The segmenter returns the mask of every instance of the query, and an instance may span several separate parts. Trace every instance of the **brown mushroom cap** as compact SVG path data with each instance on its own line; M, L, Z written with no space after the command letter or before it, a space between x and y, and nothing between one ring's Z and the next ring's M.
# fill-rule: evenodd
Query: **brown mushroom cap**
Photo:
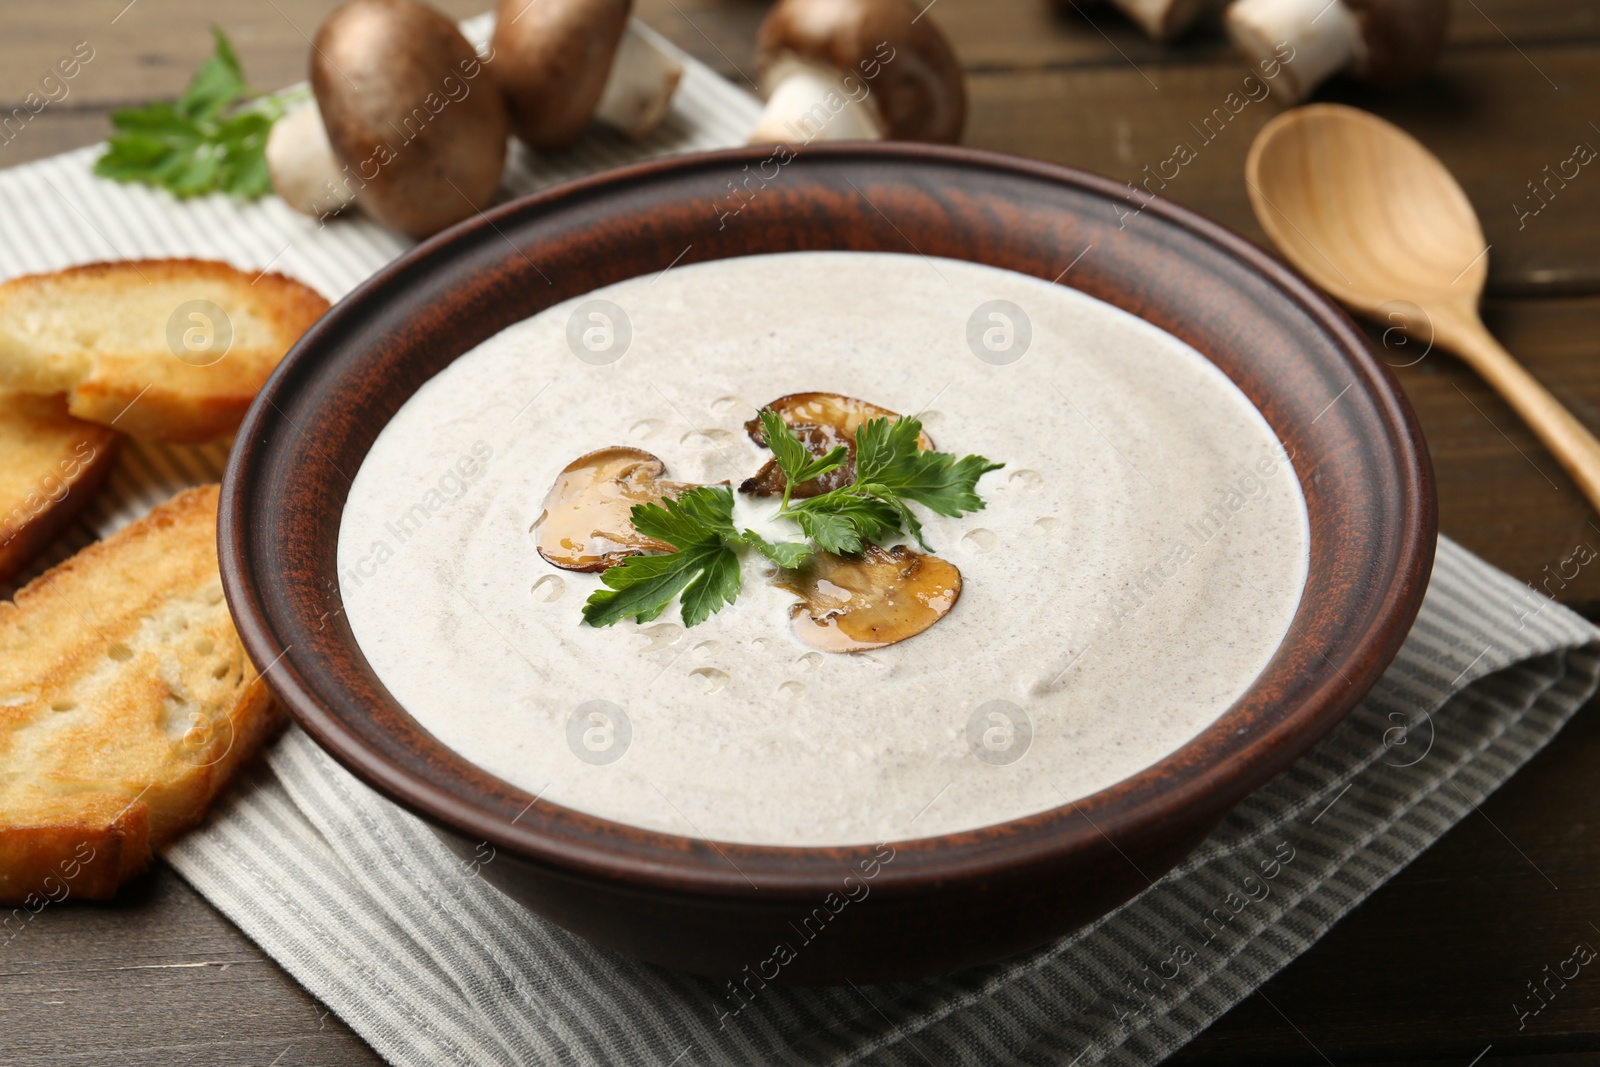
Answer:
M1422 78L1433 65L1443 45L1450 15L1450 0L1343 0L1355 16L1367 49L1357 73L1365 81L1383 90L1401 88Z
M333 12L320 26L312 48L310 79L333 151L358 185L356 200L378 222L414 237L425 237L470 216L493 200L503 172L508 126L504 103L469 42L448 18L417 0L352 0Z
M548 562L563 569L588 572L604 570L630 557L648 551L671 552L673 547L639 533L632 524L631 509L637 504L658 503L665 497L692 488L691 484L662 480L666 466L656 455L632 447L614 446L586 454L571 462L558 476L545 498L542 513L532 526L539 554Z
M494 59L487 67L504 95L515 133L535 149L554 149L573 143L584 131L604 90L630 12L630 0L499 0L492 43Z
M910 0L778 0L762 22L758 35L758 62L764 75L785 54L837 70L870 90L864 101L871 105L890 139L953 143L959 140L965 120L966 96L961 69L946 38Z
M820 552L800 571L784 571L777 584L803 598L791 610L793 632L807 645L823 652L854 652L880 648L920 634L947 615L961 594L962 582L959 570L948 561L899 546L886 550L870 545L864 555L845 557Z
M793 499L816 496L848 484L853 480L857 427L874 418L900 419L898 413L866 401L844 395L818 392L801 392L786 395L766 405L791 427L812 455L820 457L842 444L850 450L850 460L842 467L796 486L790 492ZM740 492L763 497L782 494L786 480L775 460L769 460L756 474L740 485ZM758 417L745 422L746 432L756 444L764 447L768 444ZM931 451L934 446L930 437L924 432L919 435L919 448Z

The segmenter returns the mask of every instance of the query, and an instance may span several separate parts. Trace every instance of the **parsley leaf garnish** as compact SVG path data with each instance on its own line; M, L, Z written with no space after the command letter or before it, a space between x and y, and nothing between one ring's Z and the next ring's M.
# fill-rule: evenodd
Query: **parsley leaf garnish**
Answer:
M264 151L270 128L282 113L282 102L271 95L253 98L235 51L221 29L213 28L216 53L198 69L181 98L175 102L156 102L142 108L117 110L110 117L115 132L93 170L102 177L166 188L181 199L218 191L253 200L273 191Z
M791 515L806 535L826 551L838 554L851 554L863 551L867 543L876 541L901 529L902 517L894 506L879 499L841 490L837 490L804 501L792 510Z
M803 565L814 552L813 546L804 542L768 542L754 531L747 529L741 537L742 542L755 548L768 560L783 569L795 569Z
M849 448L843 445L837 446L821 457L814 456L784 420L773 409L767 408L759 412L758 416L767 444L786 480L782 504L787 507L793 487L842 467L849 459Z
M888 501L894 498L916 502L943 516L954 517L986 507L975 488L980 475L1004 467L975 454L958 459L952 453L920 450L917 446L922 424L912 417L894 422L881 418L868 421L858 428L856 487Z
M844 444L815 457L782 418L768 408L758 413L766 440L786 481L783 504L776 515L796 521L809 542L770 542L751 529L740 532L733 522L733 493L727 486L698 486L655 504L635 505L630 512L635 529L674 548L670 553L633 556L601 573L605 588L593 592L582 610L586 623L607 627L631 616L641 623L656 620L676 596L685 627L693 627L737 598L741 587L739 549L751 548L782 569L800 568L816 550L852 555L892 535L907 532L926 548L921 523L908 505L913 502L950 517L985 508L975 486L981 475L1004 466L975 455L963 457L918 448L922 425L914 418L868 420L856 429L855 482L791 505L791 488L846 465L851 454Z
M635 556L603 572L600 579L609 588L593 592L582 611L585 621L594 626L608 626L634 615L640 623L655 620L675 596L681 596L681 610L684 626L694 626L737 597L741 587L739 559L730 542L739 539L732 524L733 492L726 486L701 486L654 504L638 504L631 509L632 522L639 532L675 547L675 553Z
M750 545L782 569L798 568L814 550L804 542L769 542L750 529L740 533L732 523L733 495L728 486L696 486L658 504L643 504L632 507L630 516L636 531L672 546L676 551L663 554L634 556L602 573L601 580L608 588L593 592L582 611L586 622L597 627L612 625L630 616L647 623L658 617L674 597L679 597L684 626L695 626L736 598L742 585L737 547Z
M976 454L958 458L953 454L920 449L921 421L908 417L895 420L880 417L863 422L856 431L855 480L850 484L784 508L819 545L832 552L860 552L864 544L903 530L928 549L920 521L907 505L916 502L941 515L954 517L986 507L976 490L976 482L985 473L1004 467ZM785 434L798 446L799 440L787 426L768 428L763 414L769 442Z

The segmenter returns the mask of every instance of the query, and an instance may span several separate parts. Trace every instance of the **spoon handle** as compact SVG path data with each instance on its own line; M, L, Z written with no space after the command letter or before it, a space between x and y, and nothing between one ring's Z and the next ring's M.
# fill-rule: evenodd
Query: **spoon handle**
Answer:
M1600 512L1600 442L1573 414L1510 354L1474 314L1450 315L1449 329L1440 329L1440 341L1460 355L1511 405L1561 464L1596 510Z

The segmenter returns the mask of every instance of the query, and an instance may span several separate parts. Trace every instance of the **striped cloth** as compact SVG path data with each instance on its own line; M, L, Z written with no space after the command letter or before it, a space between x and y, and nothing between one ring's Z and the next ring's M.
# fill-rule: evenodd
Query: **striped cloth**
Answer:
M868 987L763 990L734 1018L721 983L658 969L600 949L521 909L483 882L421 823L357 782L294 729L208 826L180 841L167 856L183 875L391 1062L398 1064L898 1064L1133 1064L1154 1062L1173 1052L1317 940L1336 921L1474 808L1549 740L1600 681L1600 631L1443 538L1425 605L1395 664L1356 711L1312 752L1237 808L1190 858L1134 900L1092 926L1018 959L922 982Z
M202 828L176 843L166 857L192 884L393 1064L445 1064L1072 1064L1153 1062L1172 1052L1318 939L1330 926L1478 804L1553 736L1600 681L1600 631L1444 539L1421 616L1395 664L1361 706L1307 757L1239 806L1189 860L1130 903L1088 928L1018 959L927 981L865 988L765 989L734 1018L719 983L653 968L595 947L511 904L444 848L422 824L365 788L291 728ZM363 221L342 220L323 229L272 200L246 207L215 197L178 205L163 194L92 179L93 148L0 173L0 277L118 256L195 255L226 259L246 269L278 268L338 297L405 247L401 240ZM668 127L641 147L599 134L559 156L516 156L506 185L516 193L645 155L737 143L756 115L753 100L691 60ZM132 443L84 518L46 558L51 563L136 517L184 486L220 478L225 451Z

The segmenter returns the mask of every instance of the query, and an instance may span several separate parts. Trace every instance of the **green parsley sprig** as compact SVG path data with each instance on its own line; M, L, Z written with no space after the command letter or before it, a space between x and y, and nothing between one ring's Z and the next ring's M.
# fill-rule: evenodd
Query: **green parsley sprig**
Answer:
M976 490L976 482L985 473L1004 467L975 454L959 458L952 454L918 448L922 427L916 418L876 418L859 425L856 436L856 468L854 482L826 493L784 507L779 514L793 516L805 533L823 549L835 553L854 553L890 534L906 532L925 549L931 549L923 535L923 526L907 505L913 501L943 516L954 517L986 507ZM780 467L793 480L780 457Z
M767 444L786 479L782 503L784 510L788 507L792 490L795 486L842 467L849 459L849 448L843 445L836 446L822 457L814 457L788 424L770 407L757 413Z
M799 567L813 550L802 542L768 542L753 531L738 532L733 523L733 493L727 486L699 486L656 504L635 505L630 512L634 527L640 533L673 546L672 553L634 556L602 573L601 580L608 588L592 593L583 610L584 620L596 627L609 626L631 615L642 623L656 619L675 596L680 598L681 617L686 627L695 626L736 598L742 586L737 546L753 547L781 568Z
M273 191L264 151L271 126L283 114L283 102L273 95L258 96L248 88L236 53L225 34L214 26L215 54L197 70L181 99L112 112L111 121L115 131L104 154L95 162L95 174L120 181L140 183L166 189L181 199L218 191L253 200Z
M639 504L630 510L637 531L673 547L673 553L633 556L601 574L605 588L591 594L582 612L587 624L606 627L631 616L640 622L654 621L677 596L684 625L692 628L737 598L741 585L739 548L753 548L781 569L797 569L818 549L838 554L856 553L890 536L907 533L928 549L921 524L908 505L915 502L938 514L954 517L986 507L975 487L980 476L1003 466L976 455L962 457L918 448L922 427L916 418L872 419L857 428L854 481L830 492L791 503L791 488L849 463L850 449L842 445L815 457L781 417L768 408L758 414L768 444L787 484L777 516L794 520L810 542L769 542L751 530L738 531L733 520L733 493L727 486L699 486L656 504Z

